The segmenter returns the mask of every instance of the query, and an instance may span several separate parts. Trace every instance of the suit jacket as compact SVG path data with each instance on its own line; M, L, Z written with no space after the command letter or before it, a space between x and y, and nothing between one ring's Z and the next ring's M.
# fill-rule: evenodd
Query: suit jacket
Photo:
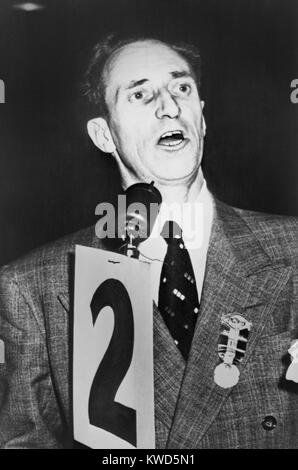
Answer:
M208 253L201 308L187 365L176 347L157 308L154 308L154 371L156 444L157 448L191 449L198 448L298 448L298 385L285 379L285 373L290 361L287 351L292 339L298 338L298 218L268 215L234 208L215 200L215 212ZM72 343L73 256L75 244L104 248L107 246L95 236L94 228L90 228L41 248L1 270L0 306L1 310L0 337L5 341L6 357L5 364L0 364L0 446L6 448L55 448L72 446L72 396L71 383ZM240 375L239 384L225 390L214 382L213 373L219 359L217 350L221 316L226 313L239 313L253 324L243 362L239 365Z

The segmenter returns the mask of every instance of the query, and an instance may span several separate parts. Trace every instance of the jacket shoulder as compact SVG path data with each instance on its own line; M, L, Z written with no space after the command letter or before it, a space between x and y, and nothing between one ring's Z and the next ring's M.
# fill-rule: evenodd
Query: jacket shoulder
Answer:
M13 282L20 283L31 288L34 286L42 285L46 279L51 281L56 284L60 282L63 284L68 277L68 272L71 259L74 255L76 244L87 246L96 246L97 242L95 234L94 225L63 237L33 250L20 258L4 266L0 270L0 280L1 286Z
M297 232L298 230L298 216L291 216L287 215L275 214L268 213L255 211L237 208L233 208L239 213L239 215L243 218L250 224L263 224L269 227L275 227L286 228L291 229Z
M256 237L263 248L273 259L280 260L288 260L291 264L294 263L298 265L298 217L285 215L273 214L242 209L233 207L233 209L245 223L249 229Z

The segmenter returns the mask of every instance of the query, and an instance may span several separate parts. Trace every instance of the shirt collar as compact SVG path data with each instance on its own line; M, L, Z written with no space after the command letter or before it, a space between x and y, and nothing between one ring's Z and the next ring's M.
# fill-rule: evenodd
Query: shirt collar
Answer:
M165 248L166 243L160 234L166 221L173 220L178 223L182 230L182 235L187 249L199 249L208 245L213 217L213 198L209 191L205 179L197 199L191 203L179 204L161 204L160 211L158 215L149 238L140 244L141 251L153 249L157 243L164 243Z

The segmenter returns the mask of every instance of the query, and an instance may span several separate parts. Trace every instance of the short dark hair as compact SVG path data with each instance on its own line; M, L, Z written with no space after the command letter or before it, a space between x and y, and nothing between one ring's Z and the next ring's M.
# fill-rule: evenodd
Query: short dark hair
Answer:
M201 80L201 59L199 51L195 46L182 42L166 42L158 39L147 37L118 38L116 34L110 34L103 39L94 46L87 68L84 78L83 87L83 93L86 98L93 109L93 112L98 116L108 117L108 110L105 98L105 92L106 86L104 78L105 67L108 61L115 52L123 47L132 43L146 41L156 41L166 45L176 52L188 62L195 79L198 90L200 90Z

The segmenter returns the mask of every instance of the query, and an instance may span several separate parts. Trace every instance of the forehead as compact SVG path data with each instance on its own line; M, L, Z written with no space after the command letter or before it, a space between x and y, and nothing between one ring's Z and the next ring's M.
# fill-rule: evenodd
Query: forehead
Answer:
M186 60L174 50L165 44L157 41L139 41L125 46L115 52L108 62L105 69L106 92L108 94L120 87L124 87L131 82L144 79L151 80L163 80L170 77L172 72L186 72L191 73L190 67Z

